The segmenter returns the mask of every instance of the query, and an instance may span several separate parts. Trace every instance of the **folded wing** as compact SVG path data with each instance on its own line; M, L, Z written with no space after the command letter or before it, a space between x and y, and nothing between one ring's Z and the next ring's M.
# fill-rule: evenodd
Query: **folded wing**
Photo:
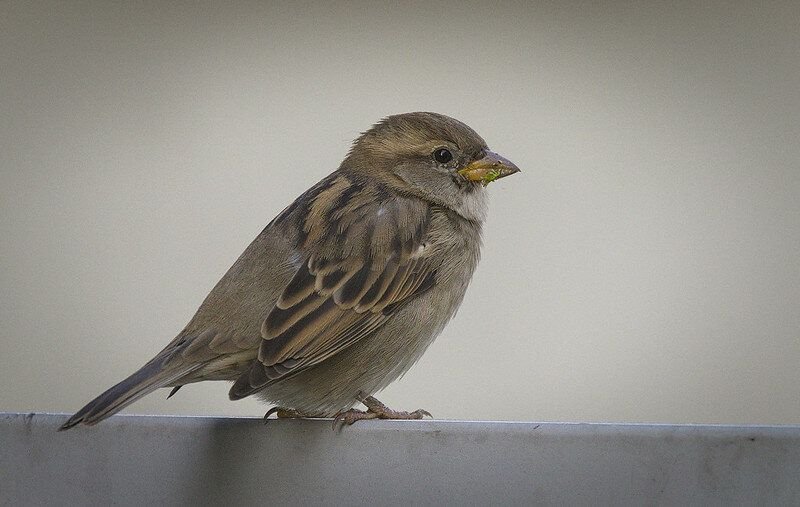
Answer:
M230 397L235 400L249 395L268 385L321 362L375 332L406 302L430 288L435 282L435 268L428 259L425 240L430 214L429 208L418 201L400 198L380 199L379 190L352 183L343 175L332 179L304 207L300 206L295 212L305 214L299 234L298 250L307 254L275 305L262 323L258 358L231 388Z

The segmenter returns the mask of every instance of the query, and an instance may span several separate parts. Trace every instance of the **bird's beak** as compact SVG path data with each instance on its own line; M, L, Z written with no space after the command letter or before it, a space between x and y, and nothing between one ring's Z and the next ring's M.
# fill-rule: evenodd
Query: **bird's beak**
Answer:
M484 157L472 162L462 169L458 171L458 174L470 181L479 182L484 186L497 179L519 172L520 170L514 163L496 153L487 150Z

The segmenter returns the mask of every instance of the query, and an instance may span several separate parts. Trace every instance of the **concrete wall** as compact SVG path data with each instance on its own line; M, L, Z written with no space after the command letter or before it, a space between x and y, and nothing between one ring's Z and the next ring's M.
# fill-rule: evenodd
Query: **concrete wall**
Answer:
M238 419L117 416L96 427L55 432L65 416L7 414L0 416L0 499L7 505L401 505L797 505L800 500L800 427L768 427L499 423L440 421L364 421L334 433L329 421L272 421L265 427L259 419Z

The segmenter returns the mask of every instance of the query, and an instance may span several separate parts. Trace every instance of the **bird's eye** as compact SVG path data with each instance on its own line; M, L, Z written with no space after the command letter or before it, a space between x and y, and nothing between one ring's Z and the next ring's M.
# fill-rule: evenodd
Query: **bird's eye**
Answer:
M433 158L439 163L444 164L452 160L453 157L451 152L444 148L439 148L433 151Z

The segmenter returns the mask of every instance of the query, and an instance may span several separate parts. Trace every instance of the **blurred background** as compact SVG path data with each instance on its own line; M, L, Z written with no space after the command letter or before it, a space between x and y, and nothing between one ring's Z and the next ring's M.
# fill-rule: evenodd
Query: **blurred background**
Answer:
M0 3L0 404L0 411L71 412L142 365L184 326L206 294L266 223L308 187L336 168L354 137L385 115L416 110L438 111L465 121L524 172L494 184L483 259L459 313L419 363L378 397L394 408L430 410L438 419L740 423L800 423L800 3L738 2L412 3L184 2L4 2ZM262 415L267 407L254 400L227 401L227 382L189 385L168 402L162 389L127 409L128 413Z

